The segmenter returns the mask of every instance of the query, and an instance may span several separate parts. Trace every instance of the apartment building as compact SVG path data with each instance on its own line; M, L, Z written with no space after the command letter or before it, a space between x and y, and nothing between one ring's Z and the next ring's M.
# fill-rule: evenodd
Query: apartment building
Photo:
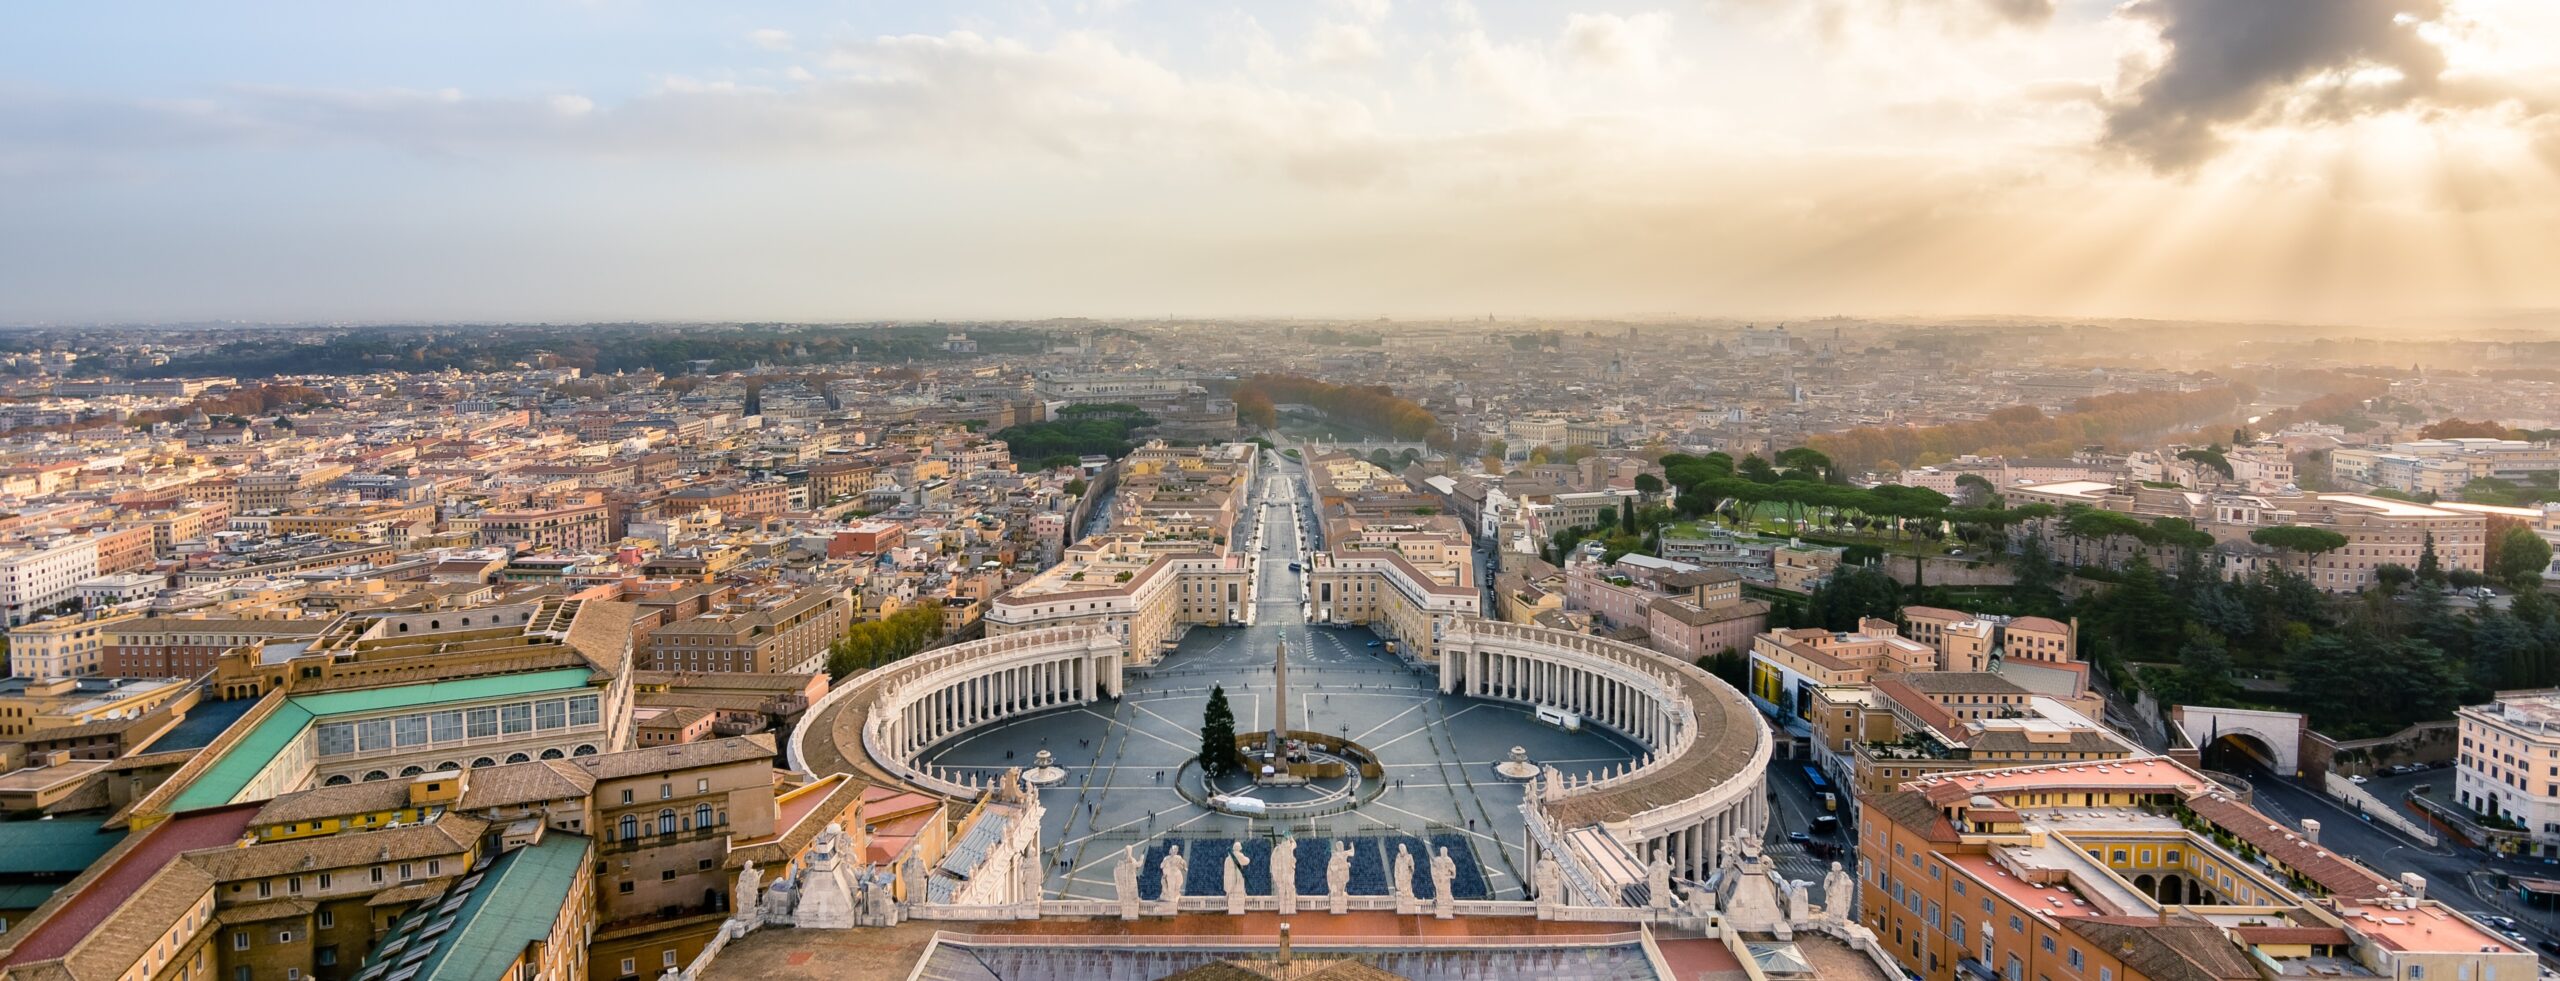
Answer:
M1200 552L1193 541L1150 541L1144 535L1116 534L1088 538L1066 552L1060 563L996 598L983 615L989 637L1070 624L1095 625L1122 639L1135 663L1153 663L1173 641L1177 624L1235 625L1244 622L1253 601L1250 569L1243 555Z
M2314 821L2295 831L2234 799L2212 780L2163 757L1936 774L1863 795L1858 843L1859 917L1908 972L1927 981L2000 978L2087 981L2240 981L2270 977L2379 977L2400 979L2533 978L2539 969L2534 952L2424 895L2425 882L2413 875L2393 883L2320 846Z
M102 671L129 676L200 677L213 671L223 654L238 648L260 645L304 643L317 637L337 621L328 618L278 619L146 615L104 618Z
M721 604L697 616L650 630L640 649L639 666L647 670L698 672L753 672L803 674L824 672L829 646L842 636L857 612L853 596L841 587L813 587L753 601Z
M74 597L79 583L100 575L98 544L90 536L66 536L37 542L30 546L0 552L0 619L11 625L23 623L35 615Z
M536 552L574 552L600 549L610 540L607 504L587 503L495 509L478 514L477 540L485 544L517 544Z
M2500 691L2490 703L2457 709L2459 744L2455 782L2455 801L2476 812L2517 826L2530 836L2529 853L2540 856L2560 856L2560 689Z
M60 678L94 675L106 672L112 659L106 653L107 637L114 624L138 618L132 614L111 614L104 616L77 615L63 616L20 624L8 630L8 670L13 675L30 678Z

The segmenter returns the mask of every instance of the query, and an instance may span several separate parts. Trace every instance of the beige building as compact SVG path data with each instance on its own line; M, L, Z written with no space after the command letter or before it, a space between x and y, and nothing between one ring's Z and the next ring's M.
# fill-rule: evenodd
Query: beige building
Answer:
M2415 569L2431 547L2443 569L2481 571L2486 527L2485 518L2477 512L2353 494L2250 495L2110 484L2091 480L2011 487L2004 492L2010 506L2041 503L2059 508L2092 507L2128 514L2147 521L2168 517L2186 520L2215 539L2210 561L2228 577L2253 576L2271 568L2302 576L2324 591L2353 593L2376 582L2375 569L2386 564ZM2139 554L2161 569L2176 567L2175 545L2148 546L2126 537L2089 541L2062 535L2062 515L2023 524L2025 532L2041 535L2057 560L2070 564L2119 566ZM2256 529L2295 525L2321 528L2344 537L2346 546L2317 556L2296 554L2258 545L2249 539Z
M693 618L659 627L649 633L640 649L639 666L647 670L697 672L751 672L805 674L824 672L830 645L844 634L855 613L853 596L839 587L814 587L753 604L724 604Z

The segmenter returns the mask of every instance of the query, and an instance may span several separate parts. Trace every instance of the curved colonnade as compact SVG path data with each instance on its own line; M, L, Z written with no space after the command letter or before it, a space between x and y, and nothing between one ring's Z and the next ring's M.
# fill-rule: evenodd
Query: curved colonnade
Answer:
M1548 772L1525 801L1534 849L1557 855L1591 902L1612 903L1562 840L1584 829L1597 828L1641 862L1660 853L1681 878L1702 879L1714 870L1720 844L1732 834L1760 835L1767 817L1764 776L1773 748L1766 726L1739 692L1684 661L1631 645L1541 627L1478 620L1461 622L1440 637L1440 690L1490 700L1561 708L1623 735L1648 749L1638 764L1625 772L1576 780ZM848 772L884 785L951 797L975 797L985 787L925 772L912 762L926 750L973 727L1120 694L1125 650L1116 634L1081 626L1061 626L968 642L860 675L822 698L792 737L791 764L806 773Z
M1081 704L1121 692L1124 647L1113 634L1081 625L1027 631L967 642L864 673L822 697L792 736L790 763L804 773L847 772L889 786L954 797L973 797L984 789L975 783L956 781L916 768L912 761L926 749L963 731L1021 715Z
M1579 714L1584 723L1606 727L1648 748L1638 765L1622 773L1579 780L1549 772L1526 801L1533 843L1569 865L1573 856L1559 842L1574 829L1599 826L1643 861L1660 853L1680 878L1705 879L1716 867L1720 845L1736 833L1758 839L1767 823L1765 775L1774 747L1766 725L1741 693L1692 664L1645 648L1548 628L1481 620L1466 623L1441 637L1441 690L1498 701L1553 707Z

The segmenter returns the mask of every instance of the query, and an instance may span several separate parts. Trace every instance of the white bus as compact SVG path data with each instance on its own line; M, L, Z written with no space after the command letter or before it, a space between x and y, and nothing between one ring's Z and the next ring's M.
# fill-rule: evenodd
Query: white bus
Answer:
M1541 723L1553 726L1567 732L1578 732L1582 726L1579 714L1547 706L1539 706L1536 710L1536 719Z

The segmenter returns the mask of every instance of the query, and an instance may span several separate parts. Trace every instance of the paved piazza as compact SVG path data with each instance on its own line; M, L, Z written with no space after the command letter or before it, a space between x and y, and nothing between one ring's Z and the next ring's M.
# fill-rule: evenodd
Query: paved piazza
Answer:
M1187 802L1173 786L1178 769L1198 753L1200 719L1212 684L1225 685L1241 734L1271 728L1272 642L1288 638L1295 728L1348 734L1377 753L1387 772L1385 792L1352 811L1285 826L1298 836L1459 831L1474 840L1493 898L1518 899L1525 895L1521 786L1493 772L1512 745L1527 747L1533 760L1572 773L1621 765L1635 758L1639 747L1595 727L1573 735L1540 723L1522 706L1436 693L1432 679L1367 645L1379 639L1366 629L1266 624L1245 628L1197 628L1184 637L1179 650L1154 667L1128 670L1126 696L981 727L929 750L919 762L953 771L990 772L1029 764L1037 749L1050 749L1069 776L1041 796L1047 814L1041 836L1050 863L1049 893L1060 898L1109 899L1112 867L1122 848L1166 836L1232 838L1276 834L1284 825L1218 813Z

